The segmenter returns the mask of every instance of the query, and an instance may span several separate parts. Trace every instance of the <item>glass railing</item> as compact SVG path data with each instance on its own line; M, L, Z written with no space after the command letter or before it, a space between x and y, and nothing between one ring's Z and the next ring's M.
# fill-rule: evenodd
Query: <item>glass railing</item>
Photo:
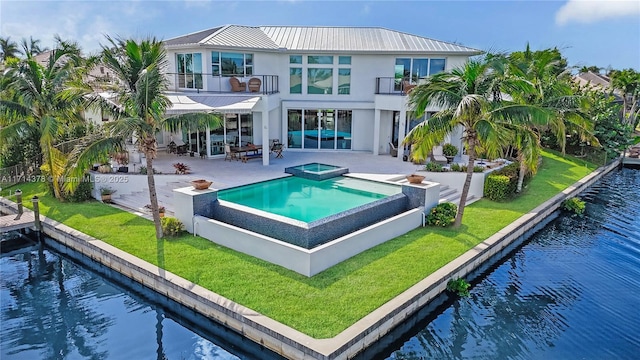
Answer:
M254 94L273 94L279 92L279 80L277 75L213 75L209 73L166 73L170 91L189 91L209 93L231 93Z
M407 80L391 77L376 77L376 85L375 92L376 94L391 95L406 95L415 85Z

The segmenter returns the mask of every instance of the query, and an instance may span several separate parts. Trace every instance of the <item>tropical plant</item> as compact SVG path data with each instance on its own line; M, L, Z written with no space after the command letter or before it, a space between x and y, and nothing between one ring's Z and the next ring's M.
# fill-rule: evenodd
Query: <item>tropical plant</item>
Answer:
M27 42L27 38L23 38L21 42L22 49L22 53L27 56L34 56L42 53L49 50L47 47L40 47L41 40L32 38L31 36Z
M103 195L110 195L116 192L117 191L109 187L105 186L100 188L100 194Z
M471 285L465 279L461 278L456 278L458 279L451 279L447 284L447 290L454 293L462 297L465 297L470 295L469 288Z
M189 174L190 170L190 168L187 164L181 163L174 163L173 166L176 170L175 171L176 174L184 175L182 174Z
M561 207L564 210L573 213L574 215L581 216L583 215L585 210L586 206L585 202L580 199L576 197L572 197L563 201Z
M83 83L84 90L92 90L92 105L110 109L116 119L106 125L107 136L96 138L76 155L78 166L91 163L96 155L108 149L112 150L124 147L124 139L136 138L138 149L146 158L146 170L150 202L157 238L161 239L163 235L160 217L154 175L153 161L157 154L156 134L163 130L174 132L186 127L204 129L208 127L214 129L222 126L222 117L216 114L204 113L191 113L168 116L166 110L170 104L164 93L168 88L167 78L161 73L168 65L163 43L155 38L148 38L141 40L115 38L107 37L108 45L102 45L101 61L115 77L115 85L110 89L114 96L107 100L99 95L102 89L91 89L91 84Z
M443 145L443 153L445 156L454 157L458 152L458 148L455 146L449 143L447 143Z
M20 51L17 44L13 41L11 41L10 37L0 37L0 55L3 62L4 62L11 58L17 58L17 55L20 54Z
M163 233L171 237L176 237L182 234L184 230L184 226L182 222L178 219L173 217L164 217L161 221L163 229Z
M448 202L439 204L432 208L428 215L426 220L428 225L443 227L446 227L450 225L454 222L457 210L457 208L455 204Z
M55 198L63 199L62 180L69 167L66 154L55 147L69 127L84 121L81 115L82 97L78 94L68 91L68 82L79 76L82 61L78 44L57 39L56 48L52 51L46 63L42 66L30 53L17 67L9 69L7 76L11 95L0 99L0 110L5 117L0 132L0 142L17 142L25 134L35 132L39 147L43 155L43 164L42 169L52 180L51 184ZM76 178L81 178L86 168L77 169ZM72 182L77 186L80 182Z
M494 69L492 59L485 58L478 60L470 60L461 67L455 68L450 72L440 73L428 78L424 84L419 85L411 92L409 102L415 109L417 116L421 116L427 106L435 106L442 109L428 120L418 125L409 132L404 142L414 144L414 158L424 159L434 146L440 143L458 127L464 127L462 140L467 149L468 161L466 178L462 190L454 226L458 228L461 224L478 149L491 157L497 157L502 148L506 146L513 137L508 125L527 121L532 117L545 117L544 112L535 107L501 99L500 88L507 88L513 91L532 92L530 84L517 78L503 78L496 76L498 72Z
M630 68L620 71L612 71L611 74L612 87L618 90L622 93L623 103L623 119L626 124L631 125L632 129L635 129L638 125L640 121L640 73Z
M425 171L434 172L444 172L447 170L442 166L444 165L434 162L430 162L426 164L424 169Z

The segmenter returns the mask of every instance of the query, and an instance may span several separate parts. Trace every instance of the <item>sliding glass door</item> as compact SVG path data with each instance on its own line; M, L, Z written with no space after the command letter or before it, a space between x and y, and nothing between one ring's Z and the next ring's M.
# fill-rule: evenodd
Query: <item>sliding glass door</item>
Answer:
M346 150L351 149L352 119L352 110L316 109L290 109L288 112L288 148L295 148L329 150L342 149Z

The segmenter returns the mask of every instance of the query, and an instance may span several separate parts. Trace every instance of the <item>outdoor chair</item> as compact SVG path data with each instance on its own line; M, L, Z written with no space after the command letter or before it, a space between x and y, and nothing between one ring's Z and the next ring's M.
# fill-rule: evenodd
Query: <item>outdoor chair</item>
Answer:
M434 146L432 150L431 156L431 160L439 164L445 165L448 163L446 158L443 153L443 147L441 146Z
M225 161L228 160L230 161L236 158L235 153L234 154L231 150L231 146L229 144L225 144L224 149L225 147Z
M188 153L188 149L189 145L188 144L184 144L176 147L176 154L179 156L185 155Z
M271 145L270 152L271 152L276 154L276 158L283 158L283 154L282 153L284 149L283 143L275 142Z
M397 157L398 155L398 150L396 146L391 142L389 142L390 149L390 153L392 157Z
M246 83L242 82L240 82L237 78L233 77L232 76L229 80L231 86L231 90L234 92L245 92L246 90Z
M261 80L258 78L254 78L256 77L249 79L248 83L248 87L250 92L259 92L260 90L261 84Z

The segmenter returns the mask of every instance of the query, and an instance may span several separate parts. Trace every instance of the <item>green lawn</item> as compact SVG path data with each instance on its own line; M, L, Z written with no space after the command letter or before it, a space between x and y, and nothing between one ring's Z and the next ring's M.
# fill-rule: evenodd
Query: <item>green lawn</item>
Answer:
M205 239L189 235L173 240L155 241L152 222L95 201L78 204L58 202L44 192L43 183L20 184L26 200L37 194L41 197L41 210L43 214L117 247L309 335L316 338L333 337L375 309L524 214L591 172L596 167L579 160L564 158L555 153L545 152L542 166L521 197L507 203L497 203L482 199L466 208L462 227L456 231L449 229L420 228L362 253L310 278L260 260L214 244Z

